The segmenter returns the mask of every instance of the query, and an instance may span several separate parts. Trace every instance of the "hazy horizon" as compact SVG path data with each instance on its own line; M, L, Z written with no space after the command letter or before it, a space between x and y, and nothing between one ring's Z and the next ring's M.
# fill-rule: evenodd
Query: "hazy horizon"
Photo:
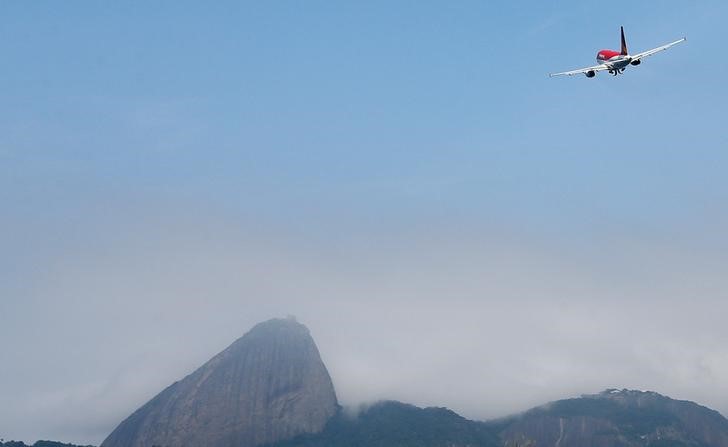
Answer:
M488 420L553 400L615 388L645 389L706 405L728 416L728 183L728 134L725 130L728 60L722 58L728 5L718 1L648 3L575 1L465 2L454 4L423 2L191 3L3 2L0 7L1 82L0 139L0 438L97 444L130 413L168 385L194 370L262 320L293 314L310 329L344 406L382 399L448 407L469 418ZM547 73L592 65L598 49L618 47L623 24L631 51L644 50L687 36L688 41L631 68L622 76L549 78Z

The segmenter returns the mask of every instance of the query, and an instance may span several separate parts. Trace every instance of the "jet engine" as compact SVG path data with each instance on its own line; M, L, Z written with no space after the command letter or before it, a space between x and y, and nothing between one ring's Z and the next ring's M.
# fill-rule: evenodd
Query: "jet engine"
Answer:
M634 60L630 62L631 65L636 66L641 64L641 60L637 59L638 60Z
M595 71L591 70L589 72L588 70L585 74L587 78L591 78L595 77L596 73Z

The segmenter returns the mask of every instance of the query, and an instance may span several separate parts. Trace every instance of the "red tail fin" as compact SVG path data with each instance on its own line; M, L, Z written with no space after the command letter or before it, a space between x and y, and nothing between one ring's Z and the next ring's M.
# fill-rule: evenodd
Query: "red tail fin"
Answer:
M621 27L621 55L629 55L628 51L623 27Z

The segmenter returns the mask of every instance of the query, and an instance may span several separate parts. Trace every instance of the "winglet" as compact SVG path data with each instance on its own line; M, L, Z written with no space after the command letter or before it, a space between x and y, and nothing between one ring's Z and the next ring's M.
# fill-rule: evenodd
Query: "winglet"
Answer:
M624 30L623 26L619 28L621 28L621 55L629 55L628 51L625 37Z

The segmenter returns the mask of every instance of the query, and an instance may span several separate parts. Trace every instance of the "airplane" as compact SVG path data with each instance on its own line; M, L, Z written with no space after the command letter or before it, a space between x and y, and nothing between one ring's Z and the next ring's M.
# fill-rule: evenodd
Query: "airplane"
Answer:
M621 27L621 51L607 50L602 50L597 53L597 59L598 65L575 70L558 73L550 74L550 77L560 76L564 75L571 76L578 74L584 74L589 78L595 77L597 72L606 70L614 76L624 73L625 69L630 65L635 66L640 65L642 59L669 48L682 42L686 41L685 36L681 39L659 47L633 55L630 55L628 51L623 27Z

